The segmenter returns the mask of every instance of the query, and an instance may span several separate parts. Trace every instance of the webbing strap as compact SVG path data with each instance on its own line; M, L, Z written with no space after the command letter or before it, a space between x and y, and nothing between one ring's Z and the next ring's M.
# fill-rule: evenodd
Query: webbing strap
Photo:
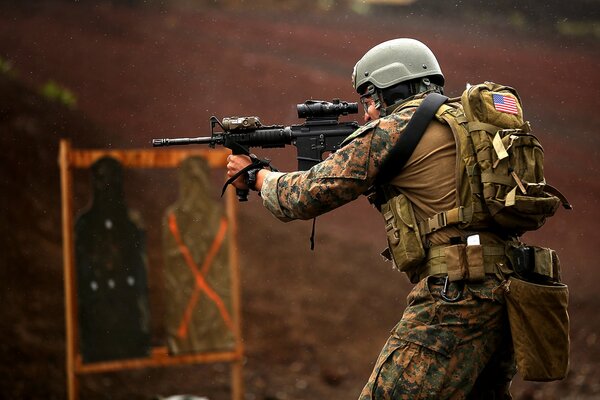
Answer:
M394 177L398 175L412 154L429 124L439 108L449 98L440 94L434 92L427 95L415 112L404 131L400 136L398 140L382 163L375 178L375 185L378 186L390 182Z
M445 245L431 247L427 253L426 262L423 268L419 271L420 280L431 275L447 274L448 270L445 258L445 249L449 246ZM504 245L483 245L484 267L485 274L496 274L498 271L497 262L506 262L505 247Z
M489 183L500 184L505 186L514 187L516 184L514 178L511 176L507 176L495 173L491 171L485 171L481 173L481 183Z
M565 209L571 210L574 208L573 207L569 202L565 196L556 188L548 184L545 184L544 189L545 192L555 196L559 198L562 204Z
M419 222L419 233L423 236L440 229L452 224L465 223L469 221L465 212L465 207L461 206L456 208L438 213L431 217L423 221Z
M252 162L228 179L223 186L222 189L221 197L223 196L228 186L234 182L239 177L246 174L246 182L247 180L247 175L250 170L257 169L268 168L272 171L279 171L270 164L270 160L266 159L261 159L252 154L248 154ZM245 191L247 196L248 190L240 189L235 189L238 190ZM246 201L242 200L240 197L240 201Z
M428 276L435 275L444 275L448 273L447 265L446 265L445 261L442 260L426 265L425 269L419 273L420 280ZM484 262L484 270L485 274L496 274L497 270L495 264Z
M494 125L482 122L476 121L472 122L468 122L467 124L467 128L469 132L479 131L481 130L494 134L500 130L502 129Z
M496 256L505 256L506 252L505 245L492 245L488 244L483 246L483 251L484 257L489 256L489 257ZM429 249L427 253L426 260L429 261L436 258L445 257L445 250L449 245L440 245L438 246L434 246Z

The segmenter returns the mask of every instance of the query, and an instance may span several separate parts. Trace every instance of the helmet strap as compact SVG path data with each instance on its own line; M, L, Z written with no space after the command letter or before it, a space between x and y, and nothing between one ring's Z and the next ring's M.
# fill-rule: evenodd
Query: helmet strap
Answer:
M442 94L443 94L443 86L440 86L431 82L429 78L425 77L421 79L420 79L415 86L419 86L414 89L416 89L415 94L435 91L436 92Z
M385 107L383 107L384 103L382 90L376 87L372 84L368 84L365 94L361 95L361 98L369 96L373 101L374 106L380 113L380 117L385 116Z
M443 95L443 87L433 83L426 77L420 79L404 83L406 86L405 91L406 95L396 98L394 102L386 107L381 109L380 112L383 111L381 115L383 116L391 113L402 104L415 98L417 95L426 93L435 92ZM384 98L381 90L376 89L380 91L381 98Z
M443 87L431 82L429 78L425 77L417 80L406 82L408 95L409 96L397 98L393 104L387 105L384 100L385 98L384 93L385 89L381 89L371 84L367 87L366 95L368 95L372 98L375 108L380 112L380 117L384 117L392 112L401 104L414 98L418 94L432 92L443 94Z
M375 107L379 112L379 116L382 117L386 116L386 107L384 107L383 94L381 90L377 88L376 89L372 96L372 98L374 102Z

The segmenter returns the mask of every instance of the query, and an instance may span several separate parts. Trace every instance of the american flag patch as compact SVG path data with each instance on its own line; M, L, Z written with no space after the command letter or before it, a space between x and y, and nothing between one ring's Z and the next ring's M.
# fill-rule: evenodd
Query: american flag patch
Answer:
M519 113L517 106L516 101L513 97L500 94L492 93L493 101L495 109L501 112L517 115Z

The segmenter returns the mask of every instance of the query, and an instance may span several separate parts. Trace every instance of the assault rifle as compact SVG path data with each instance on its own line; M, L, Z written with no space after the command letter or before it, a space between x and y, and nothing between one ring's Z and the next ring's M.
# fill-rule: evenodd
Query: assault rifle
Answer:
M343 140L360 127L357 122L339 122L338 117L358 112L358 104L333 99L333 102L309 100L297 105L298 118L306 119L305 123L291 126L273 125L266 126L262 125L258 117L234 117L224 118L221 122L214 115L210 119L211 137L153 139L152 143L154 147L181 145L204 144L213 148L218 145L231 149L233 154L241 154L250 155L249 149L253 147L270 148L277 148L292 144L297 147L298 170L307 170L321 161L324 154L338 150ZM247 201L248 190L237 190L238 201ZM214 130L218 126L221 130Z

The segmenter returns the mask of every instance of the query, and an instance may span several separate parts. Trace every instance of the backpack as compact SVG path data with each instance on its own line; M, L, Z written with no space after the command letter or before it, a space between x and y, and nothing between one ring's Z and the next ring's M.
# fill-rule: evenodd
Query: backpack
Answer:
M521 101L515 89L490 82L469 86L459 99L451 99L437 110L436 118L448 124L451 128L457 144L457 193L458 207L438 214L420 224L420 234L424 235L451 224L472 230L493 230L516 235L539 228L555 213L561 203L567 209L573 208L558 190L547 184L544 175L544 151L539 141L531 132L530 124L524 121Z

